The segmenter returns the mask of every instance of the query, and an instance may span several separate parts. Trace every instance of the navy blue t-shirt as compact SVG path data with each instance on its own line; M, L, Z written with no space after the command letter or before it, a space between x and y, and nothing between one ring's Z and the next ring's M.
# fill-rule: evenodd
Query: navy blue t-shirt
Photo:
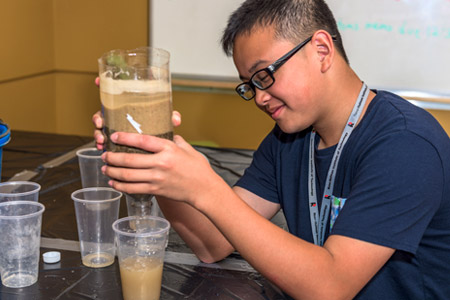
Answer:
M450 141L444 130L430 114L395 95L384 91L374 91L378 94L372 101L359 125L355 128L343 150L338 167L333 195L347 199L331 231L325 234L337 234L396 249L395 253L386 264L354 299L450 299ZM310 129L294 134L285 134L276 126L256 151L251 165L236 184L267 200L281 205L291 233L309 242L313 242L310 219L307 182L308 174L308 152ZM335 147L315 151L316 164L318 195L322 195L325 178Z

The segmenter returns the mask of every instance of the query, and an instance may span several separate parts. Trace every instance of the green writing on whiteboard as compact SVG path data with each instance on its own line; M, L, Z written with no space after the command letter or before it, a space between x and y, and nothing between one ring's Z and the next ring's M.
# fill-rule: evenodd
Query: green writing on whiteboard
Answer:
M360 31L383 32L383 33L396 34L402 36L407 36L418 39L433 38L439 38L450 39L450 26L446 27L440 26L426 25L419 27L416 25L410 25L407 21L397 25L389 24L381 22L368 22L364 23L352 22L345 22L342 20L338 20L338 27L341 32L348 31L353 31L355 32Z

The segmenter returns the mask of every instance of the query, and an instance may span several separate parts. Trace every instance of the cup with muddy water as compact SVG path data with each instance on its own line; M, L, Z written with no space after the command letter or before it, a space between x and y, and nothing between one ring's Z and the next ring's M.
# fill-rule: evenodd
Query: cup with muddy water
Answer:
M165 251L170 227L170 223L164 218L149 216L139 217L133 216L120 219L113 223L113 227L115 234L119 263L123 297L126 300L158 300L160 296Z
M45 209L43 204L33 201L7 201L0 203L0 227L2 231L2 237L0 240L0 268L2 284L7 287L14 288L21 288L29 286L37 282L38 278L39 264L39 259L40 237L42 221L42 215Z
M109 138L111 134L118 131L151 135L168 139L173 139L172 110L172 98L171 77L169 67L170 55L166 50L149 47L142 47L131 50L112 50L102 55L99 59L100 94L104 124L105 145L106 151L136 153L149 153L140 149L114 144ZM151 215L151 195L126 195L127 206L130 215Z
M115 255L114 232L112 229L113 222L117 220L119 214L120 200L122 193L111 188L105 187L91 187L81 189L73 192L71 196L74 202L82 262L86 267L99 268L108 266L114 263Z

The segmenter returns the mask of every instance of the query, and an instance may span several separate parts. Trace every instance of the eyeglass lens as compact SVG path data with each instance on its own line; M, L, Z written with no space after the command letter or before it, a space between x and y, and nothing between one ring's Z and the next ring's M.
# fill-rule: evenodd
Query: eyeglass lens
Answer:
M240 96L246 100L250 100L255 96L255 92L253 88L249 85L251 84L243 83L236 88L236 90Z
M265 89L266 89L272 85L273 83L273 78L269 72L265 69L262 69L253 75L251 79L252 83L258 88L262 90Z
M254 74L251 79L249 83L243 83L238 86L236 90L240 96L246 100L251 100L255 96L256 92L254 86L262 90L269 88L274 82L273 76L271 75L267 69L262 69Z

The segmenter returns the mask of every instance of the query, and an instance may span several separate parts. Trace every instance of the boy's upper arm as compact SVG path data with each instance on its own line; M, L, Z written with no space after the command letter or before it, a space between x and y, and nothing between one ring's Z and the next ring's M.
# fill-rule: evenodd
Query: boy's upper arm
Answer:
M334 268L330 268L335 272L333 281L338 285L333 288L346 287L349 297L354 297L386 263L395 251L395 249L340 235L332 235L325 241L324 248L328 250L333 257Z
M262 198L251 192L243 188L238 186L234 186L233 189L240 198L261 215L267 219L272 218L279 210L281 206L277 203L271 202Z

